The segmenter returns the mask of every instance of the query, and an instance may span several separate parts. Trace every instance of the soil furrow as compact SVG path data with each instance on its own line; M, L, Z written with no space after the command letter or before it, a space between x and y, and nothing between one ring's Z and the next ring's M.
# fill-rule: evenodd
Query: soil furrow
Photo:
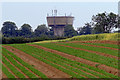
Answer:
M2 72L1 76L2 74L2 78L9 78ZM1 78L0 77L0 79L1 79Z
M30 78L24 73L17 67L10 61L3 55L2 56L13 66L22 74L27 78Z
M11 74L15 76L15 78L18 78L17 75L14 74L11 70L12 69L9 69L3 62L1 63L5 66L3 67L6 67Z
M81 70L68 64L64 63L66 65L79 70L85 73L93 76L98 78L100 78L96 76L83 70ZM36 54L33 54L39 56L40 57L42 57ZM52 63L54 62L52 62L48 60L48 61ZM45 59L47 60L48 59L44 58ZM48 55L47 57L49 57ZM58 65L57 63L56 65ZM85 77L84 75L83 77ZM57 58L57 57L56 56L56 58ZM59 61L58 60L58 62L59 62ZM64 62L64 61L63 60L63 62ZM56 63L54 63L54 64L55 64ZM60 66L61 66L61 65L60 64ZM63 66L62 65L62 67L63 67ZM64 66L64 68L65 68L65 67ZM81 74L81 76L82 76L82 75Z
M79 62L92 66L96 67L97 66L95 65L100 63L90 61L85 59L81 58L71 55L65 53L55 50L50 49L39 45L32 44L28 44L28 45L33 46L37 48L42 49L46 51L58 54L66 58L77 61L78 62ZM97 67L99 68L106 71L106 72L116 75L118 75L118 69L113 68L102 64Z
M7 78L7 76L3 73L1 69L0 70L0 80L3 78Z
M34 76L35 74L37 78L41 78L40 77L29 69L25 66L23 65L19 62L13 57L11 56L18 64L22 66L30 72L34 74ZM9 53L8 55L10 56Z
M54 63L53 62L48 60L45 58L44 59L46 60L53 64L54 64L63 68L67 70L70 70L65 67L61 65ZM77 72L73 71L71 72L73 72L77 74L79 74ZM88 78L86 76L82 75L80 76L82 76L86 78ZM36 55L37 54L32 53L32 54ZM42 56L37 55L37 56L41 57ZM66 63L65 65L67 65ZM70 66L69 64L68 66ZM47 57L48 57L48 56L47 55ZM72 67L72 66L71 65L71 67ZM76 67L76 69L77 69L77 68ZM80 70L80 69L79 68L79 70ZM81 71L82 71L82 70L81 69Z
M7 49L9 51L13 53L19 57L24 61L30 64L30 65L34 65L34 67L40 71L48 77L51 78L67 78L71 77L67 74L49 65L31 56L15 48L11 46L8 46L4 45L3 47ZM54 76L54 77L51 76L55 75Z

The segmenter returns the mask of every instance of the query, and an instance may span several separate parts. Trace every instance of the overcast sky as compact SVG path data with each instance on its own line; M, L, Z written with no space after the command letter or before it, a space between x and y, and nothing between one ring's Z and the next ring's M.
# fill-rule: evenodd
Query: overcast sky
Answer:
M3 2L1 3L2 9L2 17L1 24L2 26L3 22L7 21L11 21L15 22L19 29L24 23L27 23L31 25L34 30L38 25L42 24L46 24L47 26L47 19L46 21L47 12L50 16L52 13L52 9L57 9L58 13L58 15L62 15L64 16L66 12L66 15L70 15L72 12L72 16L74 16L75 17L74 22L74 28L76 29L78 27L84 26L84 24L91 21L91 17L94 15L98 14L99 13L105 12L105 11L109 13L110 12L116 13L117 15L118 11L118 2Z

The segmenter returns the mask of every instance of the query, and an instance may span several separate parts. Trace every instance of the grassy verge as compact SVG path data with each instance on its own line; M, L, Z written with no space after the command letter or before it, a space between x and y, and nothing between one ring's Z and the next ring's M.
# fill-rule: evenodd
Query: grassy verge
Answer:
M33 42L36 43L43 43L56 42L61 42L74 41L84 41L97 40L107 40L116 41L120 40L120 37L117 36L120 36L120 33L105 33L103 34L94 34L86 35L74 36L74 37L61 40L51 40L45 41Z

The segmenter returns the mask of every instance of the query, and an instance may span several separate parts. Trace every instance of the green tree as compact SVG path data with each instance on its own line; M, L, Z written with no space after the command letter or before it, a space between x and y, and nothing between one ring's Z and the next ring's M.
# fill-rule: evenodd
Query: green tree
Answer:
M65 26L64 32L64 36L67 37L72 37L77 35L77 31L75 31L72 25L69 25Z
M17 36L16 31L17 29L18 31L18 29L15 23L13 22L7 21L3 23L3 27L1 29L2 33L4 36L5 37L13 37Z
M29 37L31 37L33 30L32 32L32 27L28 24L23 24L20 29L20 36Z
M90 23L86 23L85 26L78 28L79 35L82 35L91 34L92 28Z
M115 27L116 29L118 20L117 19L117 15L111 12L112 13L108 13L104 12L105 13L100 13L92 17L93 24L94 28L92 29L94 29L94 33L110 33L113 28Z
M34 32L36 36L42 36L40 35L44 36L42 35L47 35L48 29L45 24L41 24L43 25L38 25L38 26L35 30Z

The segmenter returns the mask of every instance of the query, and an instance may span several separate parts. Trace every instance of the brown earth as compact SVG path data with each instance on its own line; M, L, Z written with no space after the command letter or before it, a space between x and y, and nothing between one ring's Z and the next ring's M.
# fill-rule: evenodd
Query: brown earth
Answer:
M18 78L17 75L14 74L2 61L3 66L7 68L10 73L16 77L14 78Z
M7 78L7 76L3 73L1 69L0 70L0 80L3 78ZM0 63L2 63L1 59L0 62ZM1 66L3 65L0 64L0 65ZM1 54L1 53L0 52L0 54Z
M3 72L2 73L2 78L8 78ZM0 79L1 79L1 78L0 77Z
M53 62L48 60L45 58L44 59L54 64L63 68L67 70L71 70L69 69L68 69L65 67L61 65L54 63ZM84 73L92 75L93 74L91 74L79 69L79 70L84 72ZM68 66L72 67L74 66L71 66L67 64L63 63ZM42 57L38 55L33 53L35 55L39 57ZM80 76L82 76L86 78L88 78L86 76L82 75ZM79 74L77 72L71 71L74 73ZM49 57L48 55L47 57ZM78 69L77 67L76 69ZM53 58L52 57L52 59L53 59ZM54 58L54 60L55 60L55 59ZM58 60L58 62L59 62L59 61ZM76 67L74 67L74 68L75 68Z
M70 42L75 43L79 43L77 42L84 43L104 43L111 44L120 45L120 41L115 41L105 40L99 41L101 40L95 40L91 41L71 41L66 43L72 43Z
M95 65L100 63L90 61L85 59L81 58L71 55L61 52L57 51L58 50L53 50L48 48L37 45L33 44L29 44L27 45L33 46L37 48L42 49L46 51L58 54L66 58L77 61L78 62L79 62L92 66L96 67L97 66ZM116 75L118 75L118 69L113 68L102 64L97 67L99 68L106 71L106 72Z
M107 54L94 51L92 51L84 49L74 47L70 46L63 45L57 44L55 45L58 45L63 46L75 49L77 49L89 52L98 54L103 56L108 57L114 58L118 60L118 57L116 56L111 55ZM111 73L111 71L108 72ZM99 65L98 67L100 67ZM102 67L102 66L101 65L101 67ZM112 68L112 67L111 66L111 68ZM115 73L116 73L116 72L115 71Z
M80 66L80 67L84 68L90 71L93 71L93 72L103 75L105 74L99 73L99 72L94 71L87 68L86 67ZM81 71L83 71L85 73L93 76L97 78L100 78L92 74L82 70ZM72 68L73 66L67 64L65 65L71 66ZM57 65L62 67L61 65ZM79 65L76 64L78 67ZM40 57L39 55L37 55L38 56ZM76 68L77 70L78 68ZM84 78L85 76L83 76ZM56 56L53 56L56 57ZM35 54L36 55L36 54ZM48 56L47 57L48 57ZM58 57L59 58L59 57ZM45 59L45 58L44 58ZM49 62L50 62L50 61ZM51 62L52 63L52 62ZM63 67L64 68L64 67ZM75 67L74 68L75 68ZM80 69L79 70L80 70Z
M49 65L31 56L15 48L11 46L3 45L2 47L6 48L7 50L13 53L19 57L24 61L30 64L30 65L34 65L34 67L44 74L49 78L67 78L71 77L67 74Z
M2 56L13 66L22 74L27 78L30 78L24 73L17 67L10 61L3 55Z
M90 73L86 72L87 71L81 70L79 68L77 68L65 63L63 63L66 64L67 66L70 66L70 67L77 69L85 73L93 76L97 78L100 78ZM83 77L88 78L86 76L83 76ZM81 65L80 67L84 68ZM88 71L89 69L87 69ZM81 76L82 76L82 75Z
M3 73L1 69L0 70L0 80L3 78L7 78L7 76Z
M19 62L13 57L8 53L6 52L9 56L15 60L18 64L22 66L29 71L35 75L36 75L37 78L41 78L39 76L30 70L30 69L23 65ZM4 50L3 49L3 51L4 51Z
M30 72L34 74L37 78L41 78L40 77L29 69L25 66L23 65L14 58L11 56L18 64L22 66ZM10 57L9 53L8 54Z
M67 47L75 49L84 51L93 53L107 57L114 58L115 59L119 59L117 58L119 57L115 56L108 54L103 53L95 51L93 51L85 49L74 47L65 45L59 44L55 44L57 45Z

